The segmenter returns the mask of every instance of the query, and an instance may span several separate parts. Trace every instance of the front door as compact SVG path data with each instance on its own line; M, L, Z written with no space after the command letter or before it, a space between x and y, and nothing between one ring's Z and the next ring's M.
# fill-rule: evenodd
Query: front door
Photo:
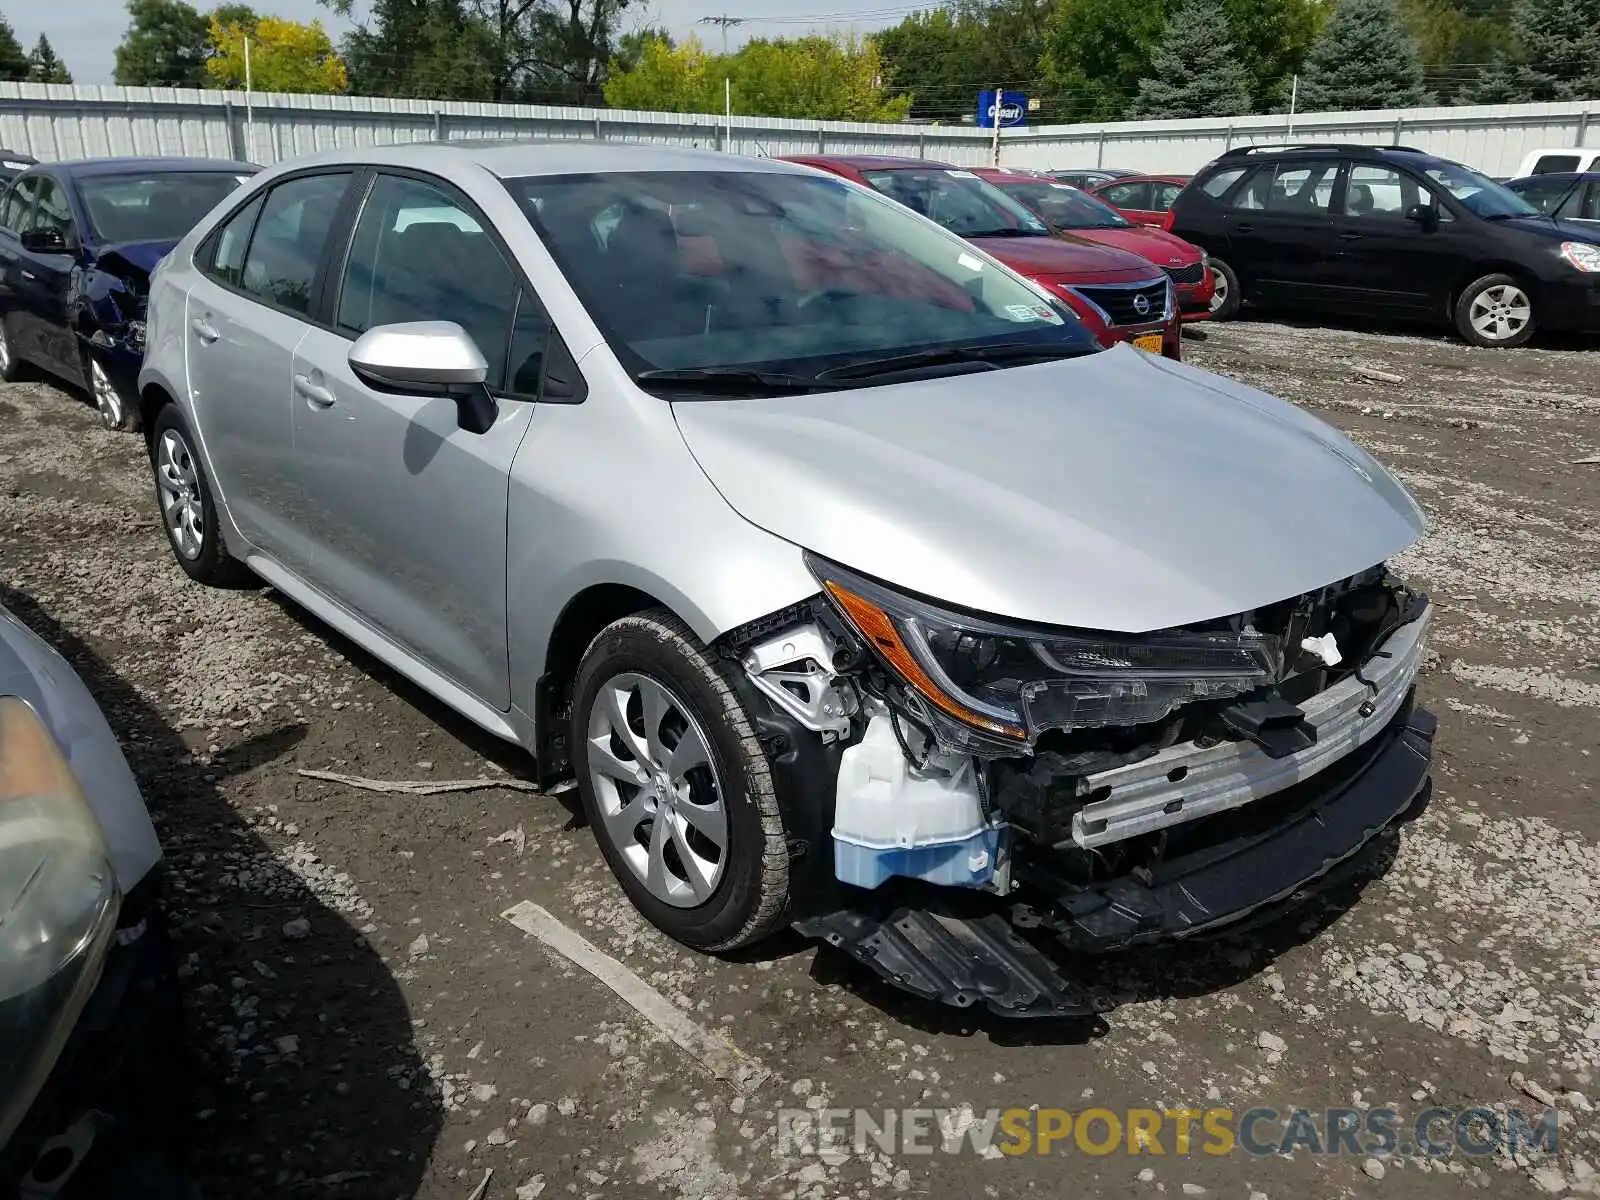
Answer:
M310 543L301 515L291 404L293 352L311 327L308 315L327 235L352 175L342 172L290 178L244 207L209 238L197 257L202 273L188 294L185 338L189 385L214 480L240 533L250 544L299 573L310 566Z
M1352 163L1336 221L1337 257L1331 273L1345 306L1410 316L1443 316L1451 283L1474 253L1481 253L1471 219L1457 219L1443 201L1420 179L1388 165ZM1405 216L1417 205L1432 205L1440 217L1437 223L1425 224Z
M1340 169L1338 159L1300 160L1264 164L1230 196L1225 214L1226 258L1241 277L1247 295L1252 301L1321 305L1329 303L1332 297L1331 269L1337 255L1332 210Z
M55 177L40 175L35 201L22 225L21 234L59 238L56 249L18 247L15 286L19 348L26 357L56 375L77 383L87 383L75 337L69 327L67 297L80 243L65 188Z
M293 418L299 469L306 488L305 526L314 535L313 584L483 702L503 711L511 705L507 655L507 514L510 465L534 416L540 361L550 324L487 231L487 218L445 182L380 173L356 223L331 329L312 329L300 345L293 362ZM403 322L443 320L462 325L490 365L487 383L499 410L491 429L481 434L460 429L456 402L447 397L374 390L354 374L348 361L353 341L370 328Z

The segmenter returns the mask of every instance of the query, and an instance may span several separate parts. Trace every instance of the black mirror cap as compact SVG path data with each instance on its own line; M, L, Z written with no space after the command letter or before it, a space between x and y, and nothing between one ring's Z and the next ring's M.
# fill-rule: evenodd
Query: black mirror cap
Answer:
M67 240L59 230L29 230L21 233L19 239L23 249L36 253L65 253L68 249Z

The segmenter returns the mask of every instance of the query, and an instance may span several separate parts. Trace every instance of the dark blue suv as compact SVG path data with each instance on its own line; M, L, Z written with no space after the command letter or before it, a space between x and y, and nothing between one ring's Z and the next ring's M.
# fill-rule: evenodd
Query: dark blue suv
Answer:
M1172 232L1208 250L1212 267L1229 284L1226 317L1243 301L1265 307L1298 307L1421 319L1451 324L1470 344L1491 347L1521 346L1538 330L1600 330L1600 227L1548 216L1513 192L1468 167L1403 146L1305 145L1288 147L1242 146L1223 155L1199 172L1174 203Z

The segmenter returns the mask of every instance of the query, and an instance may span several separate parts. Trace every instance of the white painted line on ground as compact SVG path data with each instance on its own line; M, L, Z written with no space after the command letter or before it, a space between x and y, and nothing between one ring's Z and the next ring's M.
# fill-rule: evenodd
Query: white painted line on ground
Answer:
M752 1093L772 1074L763 1064L740 1051L723 1037L700 1026L677 1006L616 959L607 954L537 904L524 900L501 915L513 925L533 936L602 982L687 1054L692 1062L745 1095Z

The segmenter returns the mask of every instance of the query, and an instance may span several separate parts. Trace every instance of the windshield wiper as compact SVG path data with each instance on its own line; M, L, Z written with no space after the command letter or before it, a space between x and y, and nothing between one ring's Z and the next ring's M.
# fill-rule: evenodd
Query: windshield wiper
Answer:
M959 236L970 238L995 238L1048 236L1048 230L1006 227L987 230L960 232Z
M822 371L815 377L819 380L857 380L952 364L971 364L985 368L995 368L1001 364L1030 360L1044 360L1077 357L1092 352L1088 347L1074 345L1053 346L1022 342L1014 342L974 347L948 347L855 362Z
M635 381L647 387L654 385L680 386L690 390L743 394L754 393L806 393L818 390L817 382L820 377L799 376L794 374L733 367L708 367L684 369L650 369L634 374Z

